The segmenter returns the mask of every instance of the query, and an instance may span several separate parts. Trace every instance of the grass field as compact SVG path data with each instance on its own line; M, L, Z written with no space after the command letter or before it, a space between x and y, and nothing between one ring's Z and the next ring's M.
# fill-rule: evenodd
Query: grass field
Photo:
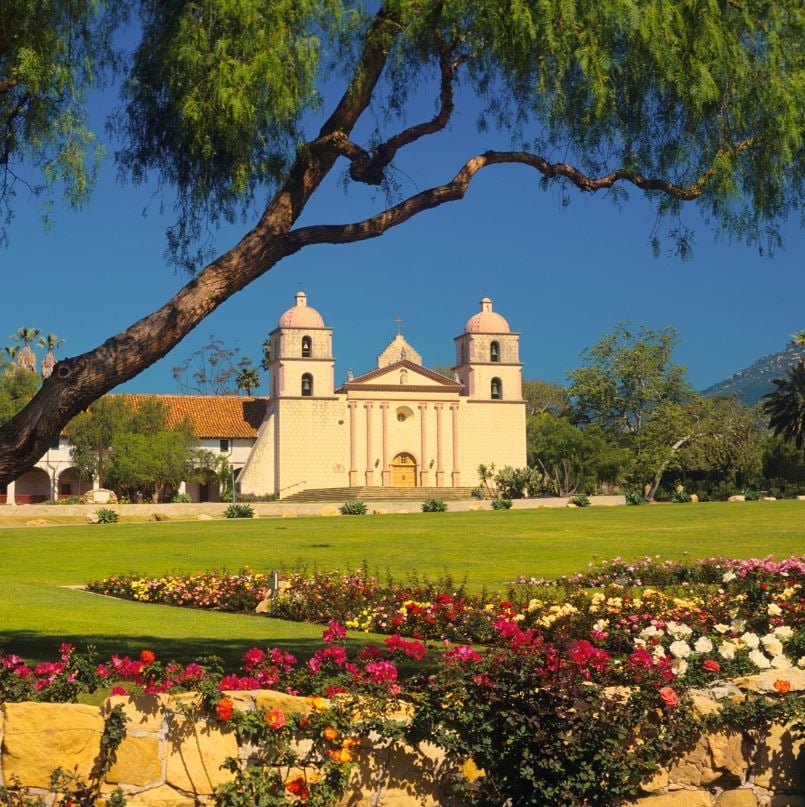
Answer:
M70 589L94 578L131 572L154 574L248 567L262 571L300 567L351 570L366 562L371 570L390 573L399 581L414 572L435 577L446 572L477 590L484 586L496 590L521 574L553 577L582 570L595 558L653 556L677 559L723 554L738 557L805 554L805 501L781 501L618 508L552 509L470 513L96 525L0 529L0 648L33 659L52 658L61 641L95 645L103 655L152 648L162 657L184 660L215 653L233 663L252 645L278 644L302 655L318 642L322 628L255 617L203 612L113 600Z

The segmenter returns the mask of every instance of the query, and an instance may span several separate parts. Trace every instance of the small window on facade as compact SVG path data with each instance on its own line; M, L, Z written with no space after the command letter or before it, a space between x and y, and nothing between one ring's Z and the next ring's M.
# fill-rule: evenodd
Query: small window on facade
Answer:
M230 448L230 443L229 439L220 439L219 450L222 452L229 452Z
M58 450L60 446L60 443L59 438L55 438L53 442L50 447L51 450Z
M500 347L498 341L492 341L490 347L490 360L493 362L500 362Z
M308 359L311 355L312 342L310 336L303 336L302 339L301 356Z
M313 396L313 379L312 374L306 373L302 375L301 384L301 395L305 397Z
M491 382L491 397L494 401L502 398L502 384L500 378L493 378Z

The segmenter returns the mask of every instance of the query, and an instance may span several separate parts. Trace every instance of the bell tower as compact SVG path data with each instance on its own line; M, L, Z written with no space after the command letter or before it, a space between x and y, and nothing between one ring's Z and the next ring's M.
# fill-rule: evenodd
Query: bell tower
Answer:
M455 338L456 348L456 364L453 369L464 387L464 393L470 400L522 402L522 366L519 360L519 333L512 333L506 319L493 310L492 300L485 297L480 301L480 310L467 321L463 333Z
M319 312L307 304L307 295L300 290L295 296L295 305L283 313L276 328L270 333L269 394L273 399L292 398L311 398L332 397L334 393L334 360L332 354L332 329L326 327Z

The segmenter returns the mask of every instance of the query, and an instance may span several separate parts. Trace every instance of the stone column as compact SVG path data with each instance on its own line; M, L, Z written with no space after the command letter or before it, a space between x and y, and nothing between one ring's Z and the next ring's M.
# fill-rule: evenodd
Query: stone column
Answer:
M442 420L442 416L443 404L439 403L434 406L436 413L436 442L437 446L436 469L436 486L440 487L444 486L443 451Z
M12 481L7 484L7 494L6 503L10 505L16 505L15 494L15 481Z
M421 402L418 406L420 414L420 486L428 486L428 468L427 445L426 417L427 411L427 404Z
M450 406L452 418L452 470L451 477L452 487L460 487L459 455L458 442L458 415L459 403L451 403Z
M349 481L349 487L357 487L357 476L358 472L357 468L356 445L356 416L357 402L348 402L350 427L350 458Z
M382 486L390 486L391 482L391 473L389 465L388 448L388 411L389 405L386 401L380 404L382 416Z
M187 484L184 480L179 483L178 492L178 494L183 495L187 493Z
M366 486L373 486L373 461L372 457L373 453L372 438L372 415L373 403L365 403L364 407L366 411L366 463L365 482Z

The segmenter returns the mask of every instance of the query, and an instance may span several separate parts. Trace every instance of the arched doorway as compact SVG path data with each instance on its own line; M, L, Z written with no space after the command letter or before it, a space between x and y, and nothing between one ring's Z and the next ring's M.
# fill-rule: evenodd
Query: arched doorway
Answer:
M391 466L391 484L395 487L413 487L417 486L417 466L415 458L409 453L403 452L398 454L392 459Z

